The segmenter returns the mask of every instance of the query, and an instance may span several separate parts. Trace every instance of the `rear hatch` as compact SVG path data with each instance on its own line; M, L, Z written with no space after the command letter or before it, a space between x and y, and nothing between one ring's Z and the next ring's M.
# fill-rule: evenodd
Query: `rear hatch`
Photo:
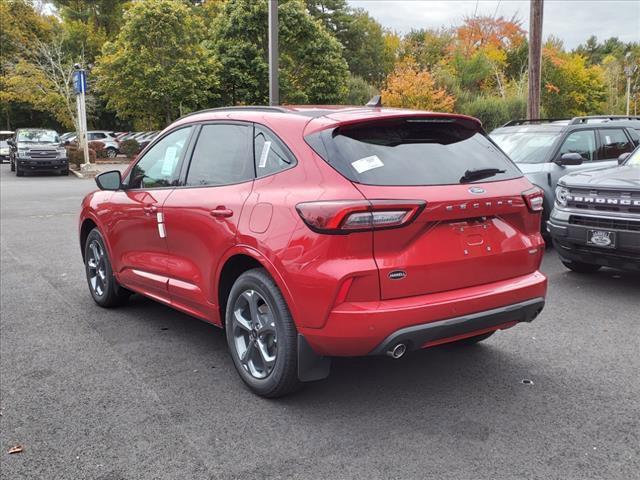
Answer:
M396 201L399 206L415 199L426 203L412 221L397 228L374 229L373 240L375 260L379 270L382 300L464 288L511 278L533 272L539 267L543 243L539 233L540 215L531 211L537 208L536 197L541 210L541 192L531 186L514 164L489 141L477 121L464 117L407 117L362 122L325 130L307 137L308 142L318 154L352 182L374 206L379 200Z

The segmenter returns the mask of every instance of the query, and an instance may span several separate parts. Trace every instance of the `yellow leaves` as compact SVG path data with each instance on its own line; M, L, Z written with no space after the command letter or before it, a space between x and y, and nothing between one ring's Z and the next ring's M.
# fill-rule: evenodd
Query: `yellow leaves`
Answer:
M393 107L412 108L445 112L449 112L453 110L455 100L453 96L449 95L444 88L438 88L432 76L428 70L420 70L415 60L409 57L398 63L393 71L387 78L386 87L381 93L384 105Z

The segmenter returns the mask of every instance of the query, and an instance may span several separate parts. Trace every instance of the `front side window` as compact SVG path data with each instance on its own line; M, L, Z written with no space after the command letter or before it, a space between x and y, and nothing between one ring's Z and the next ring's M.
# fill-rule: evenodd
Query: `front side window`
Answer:
M180 159L185 151L192 127L185 127L170 133L163 138L144 154L142 158L133 168L130 174L128 185L129 188L154 188L165 187L174 185L177 180L177 170Z
M202 126L191 159L186 179L186 186L210 186L236 184L254 179L253 158L250 147L251 127L247 125L229 124L208 124Z
M627 137L625 133L622 129L603 129L599 131L601 147L600 152L600 159L617 159L619 155L632 151L635 146Z
M566 153L579 153L586 161L591 161L595 160L596 150L595 132L592 130L583 130L574 132L568 135L561 147L558 156L560 157Z
M255 167L258 178L270 175L288 168L294 164L295 160L292 155L277 137L266 129L256 125L254 136Z

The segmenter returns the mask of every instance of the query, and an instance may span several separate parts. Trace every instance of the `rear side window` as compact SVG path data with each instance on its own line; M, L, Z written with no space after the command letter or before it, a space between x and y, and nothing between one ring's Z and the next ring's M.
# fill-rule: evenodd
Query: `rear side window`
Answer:
M270 175L286 169L295 164L295 158L278 138L268 130L257 125L255 128L254 139L255 167L258 178Z
M185 182L187 186L225 185L245 182L254 178L253 163L253 158L250 148L250 127L245 125L227 124L209 124L202 126L192 156Z
M314 150L345 177L357 183L388 186L435 185L458 184L468 170L491 169L495 168L504 171L481 181L495 181L522 177L521 172L473 123L462 119L411 117L407 118L363 123L320 132L306 137L307 141Z
M600 159L615 159L623 153L630 152L636 147L628 138L622 129L602 129L599 131L601 148L600 155Z

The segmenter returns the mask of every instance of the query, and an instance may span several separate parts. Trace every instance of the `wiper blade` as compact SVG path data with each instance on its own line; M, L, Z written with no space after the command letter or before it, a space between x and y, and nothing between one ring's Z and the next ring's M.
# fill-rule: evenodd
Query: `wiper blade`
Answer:
M463 183L467 183L473 181L491 177L497 174L505 173L507 171L503 169L493 168L485 168L479 169L467 170L458 182Z

